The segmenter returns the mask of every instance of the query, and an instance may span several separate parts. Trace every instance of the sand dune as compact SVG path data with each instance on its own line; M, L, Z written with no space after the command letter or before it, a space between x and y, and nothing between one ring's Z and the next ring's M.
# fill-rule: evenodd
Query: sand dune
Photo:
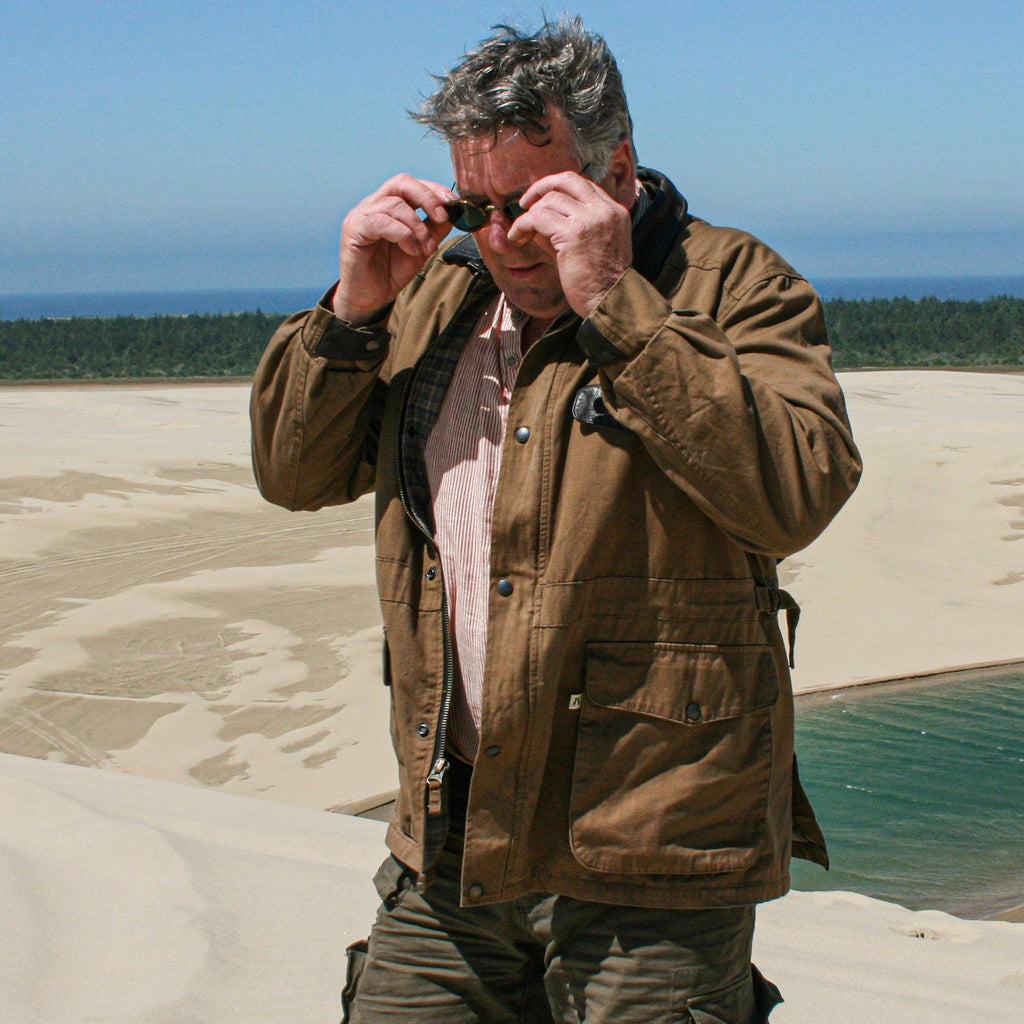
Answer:
M794 683L798 691L984 663L1024 660L1024 375L1005 375L908 371L846 374L841 376L856 436L865 458L865 473L860 487L828 531L813 545L782 563L781 578L803 606Z
M264 505L251 482L244 386L0 388L0 577L6 610L0 626L0 751L0 787L0 908L0 1000L6 1021L291 1021L336 1019L344 944L367 929L375 905L369 877L381 855L382 826L322 811L373 805L393 788L395 775L387 739L387 692L380 684L380 629L373 585L372 502L297 516ZM850 411L867 466L863 485L826 536L782 566L783 581L803 606L794 683L805 690L1024 657L1024 376L886 371L843 375ZM1024 1019L1024 933L1019 925L964 922L840 894L796 894L763 909L758 960L789 998L772 1021L1016 1021Z
M370 878L382 856L383 824L125 775L0 754L0 906L5 914L0 936L0 996L5 1024L142 1024L296 1024L338 1020L344 946L367 933L377 905ZM772 1014L773 1024L940 1024L1018 1024L1024 1004L1024 926L998 922L967 922L936 912L917 913L849 893L794 893L760 909L754 959L782 989L787 1001Z
M0 754L0 813L4 838L0 846L0 900L5 922L0 932L0 1003L4 1024L65 1024L76 1021L128 1024L337 1021L345 945L364 934L376 906L369 879L381 859L383 824L124 775Z
M0 490L0 580L13 600L1 628L0 750L110 768L318 807L342 806L393 787L394 768L386 737L387 696L378 679L380 630L373 579L372 499L346 509L296 516L263 503L251 481L245 387L5 389L0 398L0 435L5 453Z

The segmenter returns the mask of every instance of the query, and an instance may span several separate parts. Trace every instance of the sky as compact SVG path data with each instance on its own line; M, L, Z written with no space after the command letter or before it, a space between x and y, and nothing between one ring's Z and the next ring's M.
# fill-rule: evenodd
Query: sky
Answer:
M407 117L441 74L500 21L535 29L542 19L542 4L483 0L360 0L356 2L0 0L0 294L124 290L327 286L336 274L338 236L345 211L399 170L450 184L447 147ZM840 2L579 1L572 6L543 6L548 17L580 13L589 28L605 36L620 66L633 114L638 159L672 177L697 216L757 233L809 277L1024 274L1024 19L1019 0Z

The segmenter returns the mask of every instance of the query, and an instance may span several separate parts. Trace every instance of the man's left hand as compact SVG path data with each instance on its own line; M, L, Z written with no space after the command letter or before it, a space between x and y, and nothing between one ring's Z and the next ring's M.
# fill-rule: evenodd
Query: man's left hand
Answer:
M532 184L518 201L527 211L514 221L508 230L508 241L514 244L537 243L555 256L562 289L567 301L577 314L585 318L594 310L632 261L632 229L630 212L594 182L575 172L563 172L542 178Z

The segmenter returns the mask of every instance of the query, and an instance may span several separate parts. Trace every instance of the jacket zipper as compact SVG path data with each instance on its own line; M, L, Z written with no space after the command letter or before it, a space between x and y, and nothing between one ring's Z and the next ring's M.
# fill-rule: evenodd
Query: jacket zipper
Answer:
M430 815L440 815L443 811L443 794L444 780L449 767L449 763L445 753L447 726L452 702L454 685L453 654L446 595L442 589L441 613L442 617L443 673L442 704L436 732L433 767L427 778L427 810Z

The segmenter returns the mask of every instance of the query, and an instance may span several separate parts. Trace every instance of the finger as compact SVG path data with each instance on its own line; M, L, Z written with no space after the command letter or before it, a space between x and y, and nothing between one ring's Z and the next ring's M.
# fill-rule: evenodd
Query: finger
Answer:
M544 219L542 210L539 217L532 217L530 212L525 213L514 221L507 232L507 240L514 245L525 245L533 243L538 245L549 253L554 254L555 250L550 239L550 234L555 230L555 226L550 219ZM556 214L560 219L565 220L561 216Z
M346 232L353 245L361 247L370 246L382 241L397 244L410 255L425 254L436 248L435 236L429 228L438 226L421 220L415 208L399 196L387 195L374 198L354 214Z
M389 179L373 196L377 198L392 197L400 198L413 209L422 209L431 221L439 224L448 218L444 210L444 204L457 198L449 189L435 182L416 178L407 174L401 174Z
M547 214L557 214L567 217L589 216L587 207L592 205L587 201L557 190L553 190L543 195L532 204L527 212L539 216Z
M393 214L382 213L375 219L373 230L377 240L397 245L402 251L411 256L427 256L436 248L436 243L429 229L411 208L406 207L404 211Z
M532 183L520 199L520 203L527 208L544 196L554 192L559 192L572 197L581 202L591 202L605 199L612 201L610 196L594 182L575 172L567 171L543 177Z
M356 256L363 253L372 253L378 249L396 248L405 254L422 259L429 255L429 245L426 239L418 238L414 229L391 217L370 215L356 225L347 225L343 232L341 250L341 257L344 262L347 253Z
M436 249L437 245L453 230L454 226L445 214L444 219L439 222L429 221L423 222L428 230L433 248Z
M515 220L510 227L507 234L508 240L514 244L525 244L531 241L537 242L552 251L551 240L552 236L563 231L574 217L578 217L582 208L581 203L564 196L555 199L550 194Z

